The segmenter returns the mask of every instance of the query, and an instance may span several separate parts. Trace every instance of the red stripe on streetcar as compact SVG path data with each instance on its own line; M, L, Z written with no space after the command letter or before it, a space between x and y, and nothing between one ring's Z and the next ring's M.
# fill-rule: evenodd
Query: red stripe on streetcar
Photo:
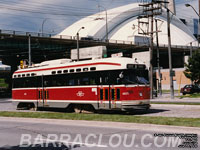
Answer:
M44 71L49 70L62 69L66 68L79 67L87 66L94 65L110 65L117 66L121 66L121 64L117 63L112 63L107 62L103 63L94 63L84 64L76 65L66 66L58 67L50 68L38 69L34 70L20 71L13 73L15 74L29 72Z

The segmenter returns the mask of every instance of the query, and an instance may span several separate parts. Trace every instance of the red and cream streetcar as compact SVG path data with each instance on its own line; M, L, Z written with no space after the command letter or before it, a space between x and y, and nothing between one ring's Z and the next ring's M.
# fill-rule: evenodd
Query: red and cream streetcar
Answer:
M148 79L148 71L145 65L143 64L134 63L134 59L122 57L118 57L116 58L111 58L97 59L74 62L69 59L63 59L48 61L18 70L13 75L13 90L12 88L13 103L17 108L24 107L38 108L42 107L65 108L70 108L70 109L78 107L84 108L105 109L131 110L138 109L148 109L150 106L150 89Z

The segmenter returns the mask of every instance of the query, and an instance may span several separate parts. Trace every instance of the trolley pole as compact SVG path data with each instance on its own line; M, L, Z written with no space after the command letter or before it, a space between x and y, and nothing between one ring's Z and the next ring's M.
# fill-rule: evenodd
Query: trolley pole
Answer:
M170 81L170 85L171 99L174 99L174 90L173 81L174 71L172 69L172 63L171 48L171 40L170 25L170 12L168 8L166 8L167 10L167 21L168 35L168 50L169 64L169 71Z
M29 58L29 66L31 66L31 34L29 34L28 37L28 44Z

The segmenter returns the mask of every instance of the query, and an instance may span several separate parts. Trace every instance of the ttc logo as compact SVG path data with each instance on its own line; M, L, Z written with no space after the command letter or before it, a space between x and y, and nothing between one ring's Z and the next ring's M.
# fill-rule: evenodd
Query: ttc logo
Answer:
M81 91L79 91L75 94L79 97L82 97L86 94Z

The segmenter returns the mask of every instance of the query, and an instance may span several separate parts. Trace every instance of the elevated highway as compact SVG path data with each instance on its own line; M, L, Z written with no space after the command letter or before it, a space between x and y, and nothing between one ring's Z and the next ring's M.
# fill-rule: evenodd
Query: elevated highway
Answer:
M71 49L75 49L77 47L77 43L76 36L72 36L62 35L55 36L48 34L35 33L27 32L16 31L4 30L0 30L0 58L4 64L11 66L11 70L10 75L6 76L11 89L11 74L16 70L18 65L19 67L20 60L28 59L28 46L29 48L28 41L30 35L31 41L31 49L32 61L35 63L41 62L47 60L62 58L70 58L70 53ZM79 46L80 48L85 47L97 46L102 45L107 47L107 56L109 57L111 54L121 52L126 56L131 57L132 53L148 51L149 49L149 43L135 43L128 41L124 41L110 40L106 42L98 39L88 39L84 37L80 37ZM182 56L189 55L190 51L190 46L180 46L172 45L172 54L174 59L177 59L177 56ZM168 64L167 60L168 54L168 50L167 45L160 45L160 49L161 59L165 64ZM154 54L154 58L153 62L156 67L156 48L155 46ZM193 50L197 49L197 47L193 47Z
M5 64L12 66L11 72L15 71L19 64L20 60L28 59L28 46L29 48L28 42L29 34L31 38L31 48L32 62L37 63L46 60L56 59L61 58L70 58L70 53L71 49L75 49L77 46L77 41L76 36L58 35L45 34L29 32L16 31L6 30L0 30L0 58L3 62ZM84 37L80 37L79 44L79 48L86 47L97 46L102 45L107 47L107 56L109 57L111 54L116 53L123 52L124 55L130 57L133 55L131 53L149 51L149 43L135 43L128 41L110 40L106 42L98 39L89 39ZM176 56L177 55L189 55L190 51L190 46L180 46L172 45L172 55ZM168 54L168 49L167 45L160 45L160 54L165 58ZM156 63L156 47L154 47L154 60ZM197 47L193 47L193 50L197 49Z
M31 37L31 44L32 58L33 62L40 62L44 60L56 59L65 57L70 58L70 50L77 47L77 43L76 36L71 36L63 35L55 36L48 34L35 33L27 32L16 31L4 30L0 30L0 59L2 59L4 63L13 66L13 64L19 64L19 60L24 59L28 59L28 42L29 34ZM109 40L108 42L102 41L98 39L94 39L80 38L79 47L86 47L102 45L106 46L108 51L108 56L113 53L123 52L124 54L128 56L132 53L137 52L148 51L149 47L149 43L134 43L129 41L125 41ZM179 46L173 45L172 48L173 53L181 53L188 54L190 50L190 46ZM160 49L161 53L167 53L167 45L160 45ZM156 56L156 47L154 53ZM198 47L193 47L194 50Z

